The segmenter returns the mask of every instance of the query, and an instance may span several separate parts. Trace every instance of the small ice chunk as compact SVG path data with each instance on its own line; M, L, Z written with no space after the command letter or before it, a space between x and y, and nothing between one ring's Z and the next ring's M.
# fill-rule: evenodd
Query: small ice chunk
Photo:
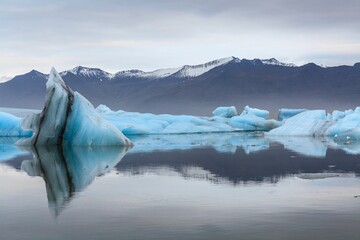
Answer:
M248 114L251 114L264 119L268 119L269 117L269 111L265 110L258 109L256 108L252 108L248 106L245 106L243 111L240 116L244 116Z
M268 131L274 128L281 126L281 122L271 119L272 120L267 120L262 117L257 116L251 113L247 113L249 114L232 117L229 122L229 124L231 127L240 129L246 131Z
M231 106L227 107L219 107L217 108L212 112L214 116L217 116L226 118L230 118L234 116L238 115L236 108L234 106Z

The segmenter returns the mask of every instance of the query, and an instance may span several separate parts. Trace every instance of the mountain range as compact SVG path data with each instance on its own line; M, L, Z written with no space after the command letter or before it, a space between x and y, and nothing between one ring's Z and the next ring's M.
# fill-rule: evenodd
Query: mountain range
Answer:
M77 67L60 73L65 82L73 89L79 92L91 101L95 105L104 104L115 110L139 111L144 112L182 114L209 115L215 107L220 106L234 105L239 109L246 105L275 111L282 107L293 108L328 109L326 110L353 108L360 105L360 63L348 66L324 67L311 63L300 66L289 63L283 63L273 58L269 59L241 59L234 57L229 57L198 65L187 65L177 68L161 69L150 72L135 70L122 71L112 74L97 68ZM0 85L0 107L35 108L39 109L43 107L45 92L45 83L49 75L33 70L28 73L16 76L12 79Z

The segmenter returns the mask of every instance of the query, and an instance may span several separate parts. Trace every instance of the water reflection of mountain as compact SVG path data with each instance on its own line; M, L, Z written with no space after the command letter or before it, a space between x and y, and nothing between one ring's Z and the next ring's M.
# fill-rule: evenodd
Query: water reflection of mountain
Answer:
M155 173L164 174L164 169L175 171L188 178L201 178L208 179L215 182L221 182L226 181L235 184L252 181L253 182L275 182L285 176L304 172L309 173L330 172L353 173L360 174L360 160L359 156L346 154L342 151L338 150L329 149L325 158L319 158L299 155L285 149L281 145L273 144L269 150L250 154L246 154L243 149L239 149L233 154L219 153L211 149L195 149L187 151L157 152L133 154L129 154L122 159L116 166L118 171L128 174L141 174L149 172ZM198 172L202 169L202 173Z

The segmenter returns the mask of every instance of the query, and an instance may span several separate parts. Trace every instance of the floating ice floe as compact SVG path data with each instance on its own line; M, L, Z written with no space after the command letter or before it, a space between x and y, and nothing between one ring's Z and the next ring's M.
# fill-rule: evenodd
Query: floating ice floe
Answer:
M246 115L237 116L233 117L229 120L229 125L235 128L244 129L242 130L249 131L268 131L274 128L281 126L281 122L271 119L272 120L267 120L261 117L256 116L251 113L250 113Z
M269 136L310 136L317 137L326 136L332 138L336 141L348 142L360 140L360 109L359 107L354 110L349 110L344 112L334 111L332 115L330 114L326 115L325 110L319 110L305 111L285 120L283 125L266 133Z
M126 112L118 111L119 112L103 113L100 115L111 122L121 131L126 135L136 135L159 134L172 134L195 133L222 132L232 132L242 130L231 127L227 122L227 119L220 117L214 117L210 118L206 117L199 117L187 115L175 115L163 114L157 115L149 113Z
M269 112L268 111L255 108L251 108L248 106L246 106L240 116L236 116L232 117L229 121L229 125L235 128L239 128L244 130L247 131L268 131L281 125L281 122L272 119L268 120L269 116Z
M202 133L216 133L225 132L248 131L267 131L275 127L279 127L281 123L275 120L267 120L269 114L268 111L258 109L254 109L246 106L243 113L239 116L234 116L230 118L228 117L234 114L234 109L227 107L220 107L214 110L214 115L221 115L223 116L206 117L202 117L186 115L177 115L163 114L157 115L149 113L144 113L117 111L118 112L110 111L105 105L100 105L97 109L101 116L111 122L121 131L126 135L168 134Z
M33 134L31 138L19 140L18 145L66 145L89 146L112 145L130 145L132 144L113 124L102 118L98 112L94 108L91 103L80 94L71 90L63 81L63 80L53 67L50 74L49 79L46 84L46 95L45 106L42 113L30 115L23 120L22 127L28 130L32 130Z
M32 135L32 131L26 131L21 128L21 118L16 117L11 114L3 112L0 112L0 137L29 137Z
M272 130L266 134L273 136L313 136L326 122L326 112L323 110L313 110L311 111L306 111L298 114L292 117L287 119L282 126Z
M255 108L252 108L248 106L245 106L243 112L239 115L242 116L252 115L265 119L265 120L269 119L269 111Z
M236 108L233 106L229 106L231 107L219 107L214 110L213 113L214 116L222 117L227 118L231 118L237 115L238 115Z

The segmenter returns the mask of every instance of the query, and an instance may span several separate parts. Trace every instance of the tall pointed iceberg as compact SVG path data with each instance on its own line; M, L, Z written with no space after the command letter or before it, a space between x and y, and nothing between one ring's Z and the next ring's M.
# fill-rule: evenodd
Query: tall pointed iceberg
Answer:
M45 145L66 145L89 146L112 145L132 145L131 141L126 138L113 124L102 118L89 101L77 92L75 92L66 85L56 70L52 68L49 78L46 84L46 96L44 109L41 113L32 115L24 119L22 123L22 127L33 131L32 137L28 139L22 139L17 143L21 145L34 145L38 146Z

